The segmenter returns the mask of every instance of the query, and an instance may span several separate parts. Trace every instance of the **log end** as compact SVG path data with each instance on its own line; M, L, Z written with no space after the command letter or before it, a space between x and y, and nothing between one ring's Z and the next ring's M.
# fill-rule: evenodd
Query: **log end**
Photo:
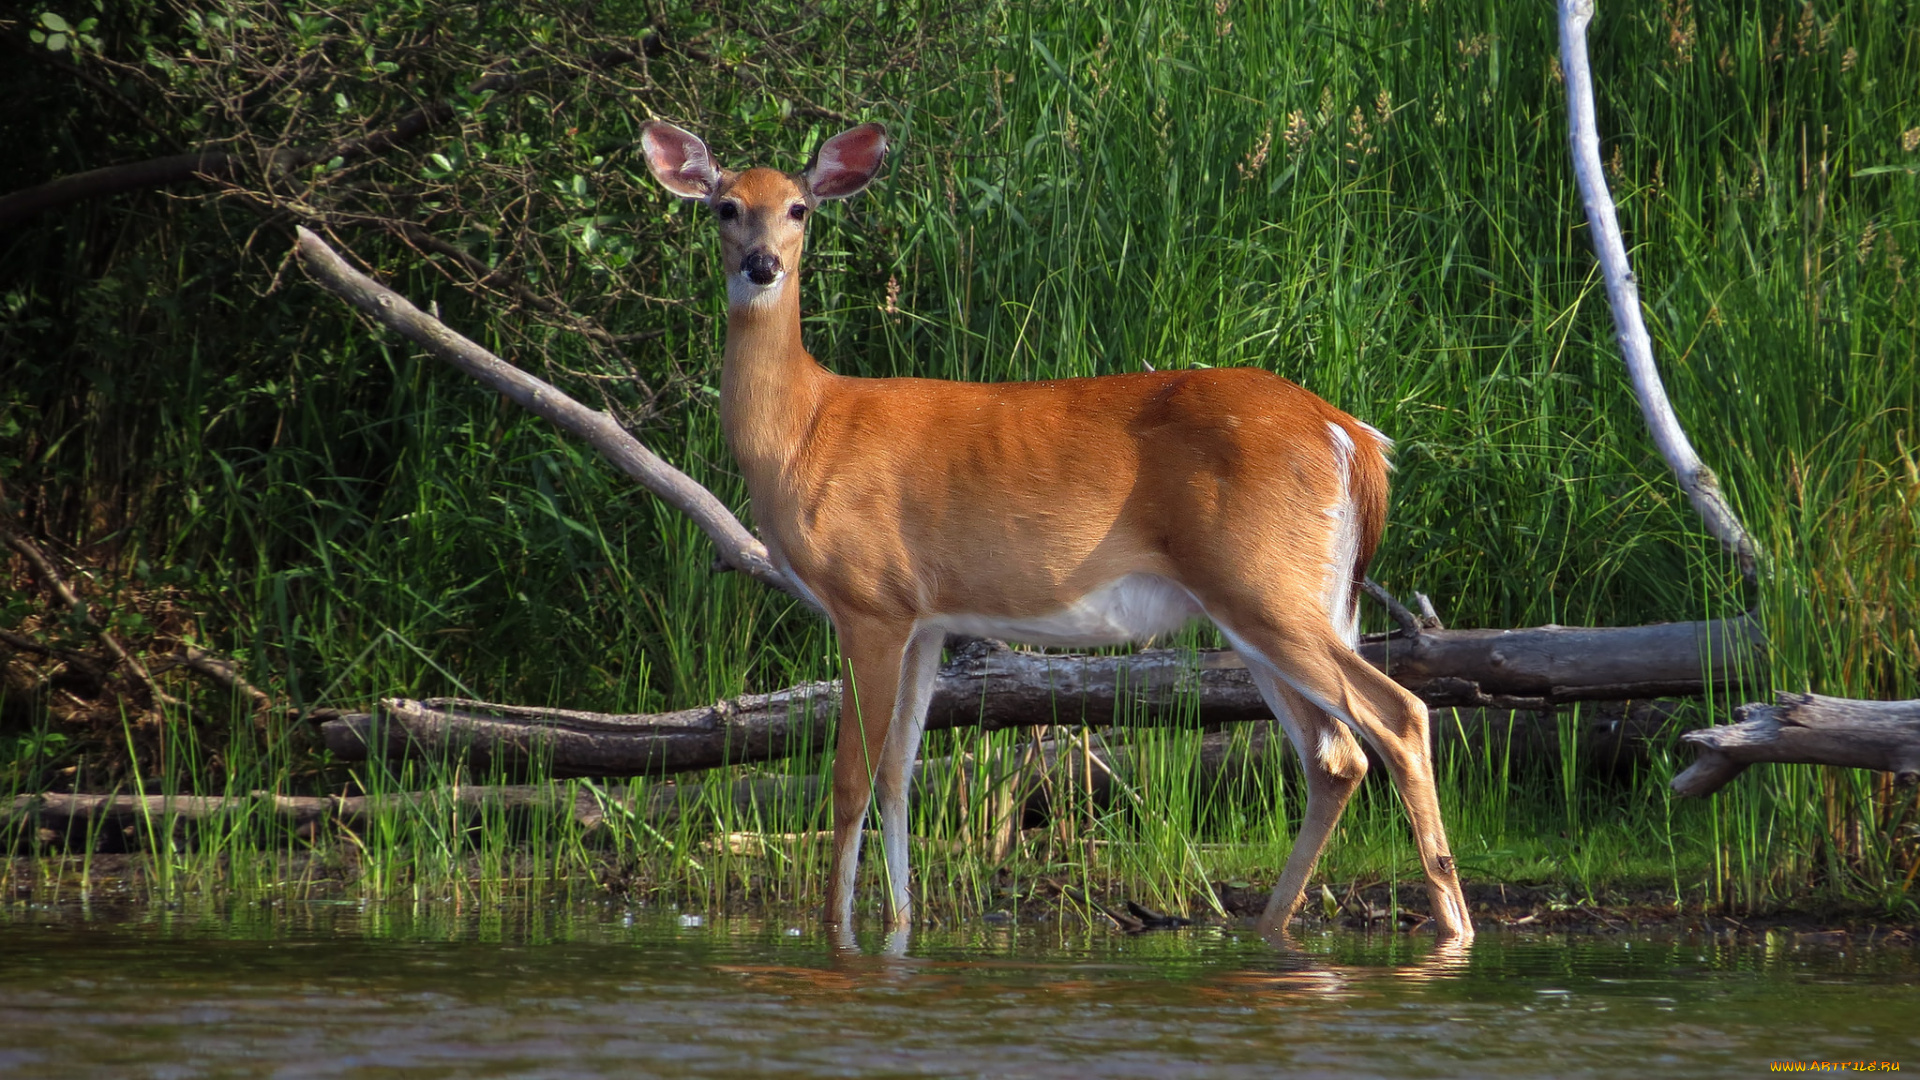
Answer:
M1734 760L1703 741L1699 759L1671 780L1670 787L1676 795L1688 798L1704 797L1715 792L1737 777L1748 766ZM1690 737L1700 732L1691 732L1683 739L1698 742Z

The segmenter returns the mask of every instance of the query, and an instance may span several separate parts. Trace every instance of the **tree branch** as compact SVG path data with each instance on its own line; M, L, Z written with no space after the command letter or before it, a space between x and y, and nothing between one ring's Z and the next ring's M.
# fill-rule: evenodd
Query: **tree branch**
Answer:
M1728 784L1751 764L1762 762L1819 764L1893 772L1897 782L1908 787L1920 781L1920 701L1878 702L1779 692L1773 705L1747 704L1735 712L1736 723L1689 732L1681 739L1700 748L1698 760L1671 781L1672 791L1683 796L1705 796Z
M679 772L782 758L824 747L839 711L839 683L820 681L659 715L609 715L448 699L382 701L376 711L330 717L320 727L329 751L344 761L378 755L471 761L474 768L538 766L556 776L620 776ZM1544 627L1513 631L1429 631L1410 649L1400 639L1362 644L1361 656L1433 705L1491 706L1496 712L1549 709L1556 701L1641 699L1659 694L1699 694L1710 684L1727 692L1740 671L1752 669L1752 636L1736 626L1692 623L1620 628ZM975 728L987 731L1055 724L1230 724L1266 720L1272 716L1240 657L1228 650L1147 649L1127 656L1058 655L1017 650L975 638L939 669L927 713L926 729Z
M1748 580L1755 576L1759 550L1729 505L1714 473L1701 462L1677 419L1658 372L1641 310L1636 278L1631 271L1614 204L1603 175L1585 34L1594 13L1595 0L1558 0L1561 56L1568 101L1570 137L1573 165L1616 326L1618 341L1652 439L1710 532L1734 555Z
M1423 628L1421 621L1390 592L1370 577L1364 577L1362 583L1362 588L1365 593L1383 606L1393 620L1409 638L1418 638Z
M435 356L588 443L634 480L694 520L718 548L721 561L726 565L812 605L801 590L771 562L767 550L711 492L655 454L604 413L586 407L553 386L509 364L417 309L409 301L351 267L313 233L298 227L297 251L313 279L327 290Z

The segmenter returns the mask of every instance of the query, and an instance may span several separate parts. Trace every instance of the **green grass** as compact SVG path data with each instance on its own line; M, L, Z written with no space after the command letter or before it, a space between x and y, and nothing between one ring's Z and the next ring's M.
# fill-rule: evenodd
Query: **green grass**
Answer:
M1391 526L1374 575L1396 591L1433 594L1451 625L1618 624L1760 612L1774 687L1865 697L1920 697L1920 424L1920 300L1906 271L1920 244L1920 156L1902 140L1920 125L1920 32L1905 5L1609 5L1591 33L1604 147L1661 366L1683 422L1768 554L1766 577L1749 588L1704 534L1651 448L1623 374L1569 171L1551 11L1539 4L1137 3L1106 10L1038 2L987 8L940 79L897 73L828 99L895 128L895 160L874 190L815 221L804 285L809 347L840 372L994 380L1254 364L1296 379L1399 440ZM381 694L449 693L627 711L677 707L833 673L833 641L821 623L737 575L713 575L699 534L545 427L345 319L306 289L316 328L281 332L279 354L204 355L184 316L153 315L178 368L142 375L146 512L120 543L127 565L218 599L207 634L304 706L360 705ZM1668 746L1631 786L1589 778L1572 752L1550 771L1517 776L1497 757L1442 756L1447 822L1469 880L1551 882L1583 897L1649 882L1690 897L1756 908L1818 895L1912 911L1913 803L1862 772L1760 767L1705 803L1673 803L1664 784L1691 752ZM817 903L825 846L746 858L709 843L732 832L809 833L825 822L817 804L734 811L716 775L670 829L618 822L594 836L408 813L319 852L377 895L591 885L611 859L627 881L688 902L722 904L744 884L771 904ZM955 847L961 815L940 799L916 806L920 891L937 911L992 908L1005 881L1052 875L1183 908L1204 879L1270 881L1290 841L1298 789L1205 792L1194 773L1195 730L1136 734L1136 795L1022 846L1004 868ZM343 769L288 739L229 732L219 718L168 726L173 766L145 769L146 785L211 791L352 784L389 791L449 780L448 769ZM696 299L694 312L662 310L657 348L712 384L721 298L705 216L660 194L629 212L663 247L653 292ZM1336 881L1417 878L1403 817L1382 784L1368 783L1332 844L1321 876ZM751 91L731 86L701 132L727 162L798 166L829 127L779 116ZM29 463L84 494L121 483L102 429L136 402L98 384L60 419L78 434ZM176 859L191 883L262 888L307 848L246 823ZM646 431L651 444L745 511L706 395ZM1018 733L930 735L928 757L1006 754ZM450 298L449 318L485 341L488 313ZM644 187L635 157L614 155L605 167ZM38 765L15 770L17 791L49 778ZM806 757L771 769L820 774L825 762ZM563 369L574 354L557 338L545 360ZM401 275L419 301L438 286ZM157 262L177 235L139 250Z

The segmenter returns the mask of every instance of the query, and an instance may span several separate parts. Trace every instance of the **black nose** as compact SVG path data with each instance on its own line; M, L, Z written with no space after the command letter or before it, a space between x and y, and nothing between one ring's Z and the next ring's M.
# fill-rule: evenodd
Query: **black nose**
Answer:
M757 251L749 254L743 259L742 268L750 279L756 284L764 286L772 284L778 278L780 267L778 258L764 251Z

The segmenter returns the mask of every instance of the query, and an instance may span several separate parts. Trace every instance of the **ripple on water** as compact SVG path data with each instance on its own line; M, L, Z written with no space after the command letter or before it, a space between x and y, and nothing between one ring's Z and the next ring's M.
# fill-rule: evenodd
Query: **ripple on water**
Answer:
M693 925L675 913L496 911L483 916L329 907L298 912L154 913L80 919L44 911L0 913L0 1075L168 1077L729 1076L967 1075L1114 1078L1300 1076L1597 1076L1764 1072L1772 1059L1920 1061L1920 964L1910 951L1773 950L1663 938L1558 940L1483 936L1466 956L1445 954L1423 938L1324 935L1285 955L1248 935L1206 929L1146 937L998 928L917 935L905 956L837 956L813 930L739 920Z

